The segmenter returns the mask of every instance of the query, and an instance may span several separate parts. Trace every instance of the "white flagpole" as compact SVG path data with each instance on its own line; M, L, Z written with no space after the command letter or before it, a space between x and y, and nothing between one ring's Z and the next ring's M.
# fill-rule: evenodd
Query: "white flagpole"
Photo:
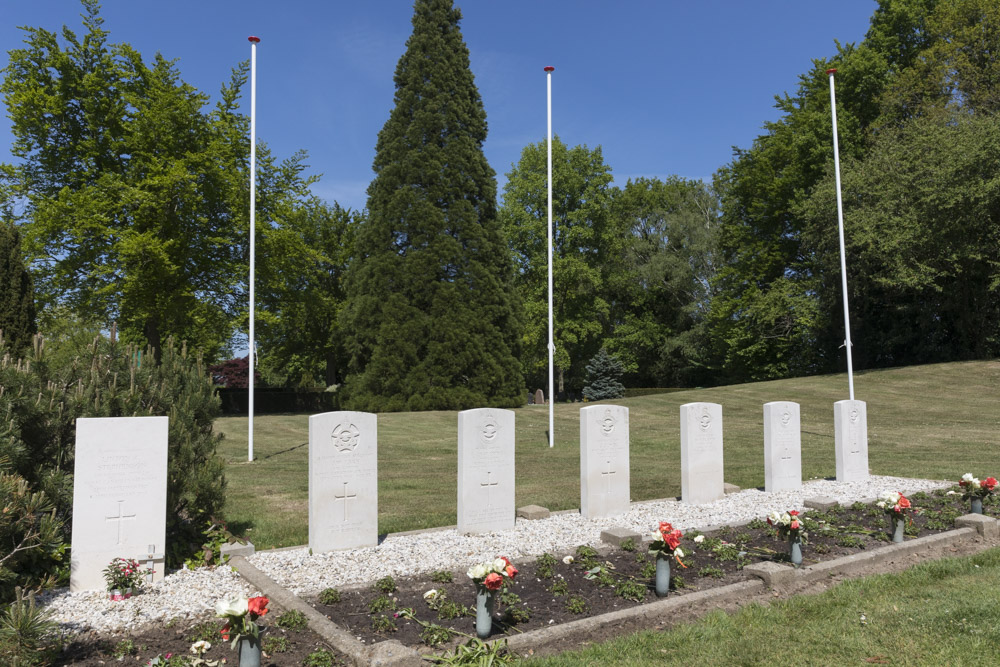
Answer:
M555 67L547 66L543 69L547 74L547 196L548 218L547 248L548 264L548 334L549 424L548 434L550 448L554 447L554 353L555 349L553 331L553 189L552 178L553 174L552 159L552 94L551 77Z
M254 461L254 431L254 374L256 362L255 329L255 180L256 168L255 153L256 131L256 47L260 37L251 36L247 38L251 45L251 114L250 137L250 203L249 288L249 323L248 370L248 461Z
M841 186L837 121L834 76L837 70L832 68L826 71L829 76L834 148L836 188L839 234L841 274L842 280L844 318L845 328L845 343L847 359L850 401L855 399L854 391L851 336L850 332L848 298L845 240Z

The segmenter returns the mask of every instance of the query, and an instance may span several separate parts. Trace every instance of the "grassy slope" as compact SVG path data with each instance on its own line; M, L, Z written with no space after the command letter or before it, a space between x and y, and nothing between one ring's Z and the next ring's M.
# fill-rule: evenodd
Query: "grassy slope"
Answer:
M939 364L861 373L855 376L856 397L868 403L870 466L875 474L957 479L962 473L995 474L1000 394L1000 361ZM695 401L719 402L723 407L726 481L744 487L763 486L763 402L789 399L801 403L803 478L834 476L833 403L847 397L846 375L830 375L687 391L615 401L630 408L632 498L638 500L680 495L679 405ZM215 423L226 436L220 451L229 464L227 514L234 530L252 529L248 536L261 548L307 543L307 415L282 415L255 418L255 462L247 463L246 418L225 417ZM453 412L379 414L379 504L381 533L450 524L456 521L457 414ZM546 447L547 407L529 406L516 410L517 505L536 504L555 510L579 507L579 409L582 404L556 405L556 447Z

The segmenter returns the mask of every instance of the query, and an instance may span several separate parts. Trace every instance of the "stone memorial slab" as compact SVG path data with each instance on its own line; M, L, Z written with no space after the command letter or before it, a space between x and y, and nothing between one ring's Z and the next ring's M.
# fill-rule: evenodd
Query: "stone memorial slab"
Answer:
M590 518L610 516L623 513L630 509L629 411L625 407L613 405L594 405L580 408L581 477L581 515Z
M362 412L340 411L312 415L309 419L309 460L308 481L309 503L309 545L313 552L321 552L378 546L377 419L375 414Z
M162 578L165 548L168 439L168 417L125 417L121 418L82 418L77 420L71 538L71 562L70 591L102 590L106 588L102 572L114 558L133 558L154 569L153 581Z
M680 405L681 461L681 501L690 504L701 504L724 498L723 438L722 406L714 403L698 402Z
M462 411L458 415L458 485L457 528L459 533L480 533L511 529L515 523L515 414L511 410L485 408Z
M801 470L801 450L800 407L798 403L778 401L764 404L764 448L765 492L797 490L802 487Z
M867 420L866 402L857 400L841 400L834 404L836 478L838 482L849 482L869 479Z
M540 389L536 389L534 403L538 405L541 405L545 403L544 392Z

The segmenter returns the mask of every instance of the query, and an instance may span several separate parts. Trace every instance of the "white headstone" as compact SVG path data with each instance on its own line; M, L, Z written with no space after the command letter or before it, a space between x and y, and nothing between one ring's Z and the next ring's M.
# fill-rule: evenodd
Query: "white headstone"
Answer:
M458 415L458 483L457 528L460 533L480 533L511 529L515 523L515 414L511 410L485 408L462 411Z
M71 591L104 590L106 585L102 572L114 558L132 558L140 561L144 568L153 559L154 581L163 577L163 556L165 552L168 443L168 417L123 417L119 418L79 418L76 422L70 585Z
M312 415L309 419L309 460L308 481L309 503L309 547L316 552L378 546L377 419L374 413L342 411Z
M858 400L840 400L834 404L836 477L838 482L848 482L869 479L867 419L866 403Z
M796 490L802 487L801 456L800 407L796 402L769 402L764 405L764 432L765 492Z
M681 496L682 502L693 504L707 503L724 497L723 438L722 405L713 403L698 402L680 405L681 459Z
M589 518L610 516L623 513L630 509L629 408L613 405L594 405L580 408L581 483L581 514Z

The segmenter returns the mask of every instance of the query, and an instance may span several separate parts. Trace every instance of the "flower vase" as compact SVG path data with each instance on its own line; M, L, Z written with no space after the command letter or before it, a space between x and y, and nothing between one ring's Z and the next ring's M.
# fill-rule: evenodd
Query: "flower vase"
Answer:
M798 535L789 535L789 555L791 563L797 568L801 566L803 559L801 545L801 537Z
M492 616L495 600L494 592L484 587L477 587L476 604L476 634L478 638L483 639L487 638L490 634L492 629Z
M133 588L127 588L125 589L111 589L109 592L109 596L110 600L115 601L119 601L127 599L133 596Z
M971 500L971 512L975 514L983 514L983 499L978 497L972 497Z
M671 570L670 569L670 557L665 555L657 555L656 559L655 580L655 592L658 597L664 597L668 594L670 583Z
M892 542L897 543L902 543L904 540L905 522L905 518L901 517L893 517L892 521L893 527Z
M239 667L261 667L262 655L260 637L248 636L244 636L239 639L238 644L238 651Z

